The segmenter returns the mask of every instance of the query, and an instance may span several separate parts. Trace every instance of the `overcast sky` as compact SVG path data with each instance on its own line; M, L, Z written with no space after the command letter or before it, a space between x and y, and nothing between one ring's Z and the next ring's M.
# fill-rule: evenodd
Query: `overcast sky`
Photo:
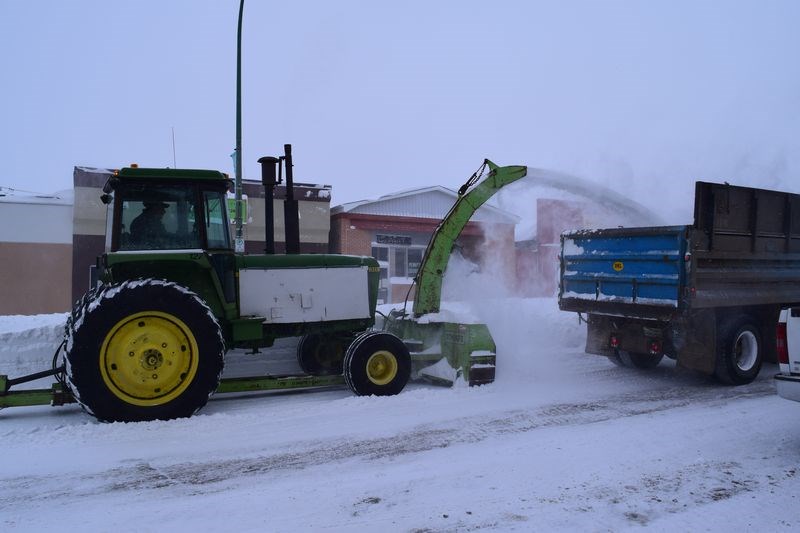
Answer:
M800 2L794 1L417 1L246 1L243 44L243 150L245 178L259 178L258 157L281 154L283 143L293 143L296 181L332 184L334 205L434 183L457 188L486 156L499 164L524 164L576 174L629 194L655 210L690 203L695 178L800 191L800 30ZM235 145L235 69L237 0L42 1L0 0L0 54L2 120L0 124L0 185L45 192L71 187L72 166L173 166L172 128L179 167L218 169L233 174L230 155Z

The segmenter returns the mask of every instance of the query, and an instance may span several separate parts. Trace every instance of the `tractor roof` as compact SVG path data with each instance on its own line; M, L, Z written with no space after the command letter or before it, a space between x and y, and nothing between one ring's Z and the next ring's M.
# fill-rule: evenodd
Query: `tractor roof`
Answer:
M190 169L152 168L124 167L117 172L117 176L124 179L147 179L170 180L174 179L195 180L224 181L230 181L230 178L225 174L221 172L212 170Z

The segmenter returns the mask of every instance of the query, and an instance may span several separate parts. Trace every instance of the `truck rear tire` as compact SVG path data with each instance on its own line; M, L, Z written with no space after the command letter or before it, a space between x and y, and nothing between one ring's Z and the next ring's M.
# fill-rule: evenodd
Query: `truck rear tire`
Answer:
M409 351L403 342L396 336L385 332L366 332L357 337L348 348L344 361L344 375L346 383L353 392L360 396L373 395L380 396L395 395L402 391L409 379L411 371L411 360Z
M318 334L307 334L302 337L297 347L297 362L304 373L311 375L340 375L343 371L343 362L344 356L351 339L346 337L325 336Z
M638 353L621 350L617 350L618 356L623 365L629 367L641 369L651 369L657 367L663 358L663 354Z
M128 281L104 287L91 292L78 303L66 325L66 365L68 382L73 395L86 411L103 421L127 422L188 417L204 406L218 386L223 367L225 348L220 326L209 308L197 295L174 283L153 279Z
M750 317L745 316L730 319L722 323L718 329L717 350L715 369L715 375L721 382L732 385L742 385L752 382L757 376L761 368L763 357L763 348L760 331L756 324Z

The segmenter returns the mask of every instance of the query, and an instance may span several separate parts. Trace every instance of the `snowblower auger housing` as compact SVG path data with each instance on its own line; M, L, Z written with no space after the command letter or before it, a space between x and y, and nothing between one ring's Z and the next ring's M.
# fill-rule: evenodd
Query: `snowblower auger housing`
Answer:
M495 377L496 346L486 324L447 322L439 315L442 291L442 283L455 242L475 212L490 198L504 186L517 181L527 175L527 166L511 166L499 167L487 159L483 164L458 191L458 198L448 213L441 221L428 244L415 280L416 290L412 313L407 313L405 309L392 311L386 320L384 327L404 340L411 353L413 377L450 385L461 379L471 385L479 385L493 382ZM488 172L482 181L478 182L487 168Z

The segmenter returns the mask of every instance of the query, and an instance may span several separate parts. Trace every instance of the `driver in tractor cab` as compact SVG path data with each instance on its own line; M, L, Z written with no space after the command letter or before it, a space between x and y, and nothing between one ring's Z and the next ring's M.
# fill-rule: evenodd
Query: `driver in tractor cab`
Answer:
M130 229L130 239L132 244L139 245L153 245L163 240L166 236L166 230L163 221L164 215L169 204L158 201L153 202L143 202L144 208L140 214L131 222Z

